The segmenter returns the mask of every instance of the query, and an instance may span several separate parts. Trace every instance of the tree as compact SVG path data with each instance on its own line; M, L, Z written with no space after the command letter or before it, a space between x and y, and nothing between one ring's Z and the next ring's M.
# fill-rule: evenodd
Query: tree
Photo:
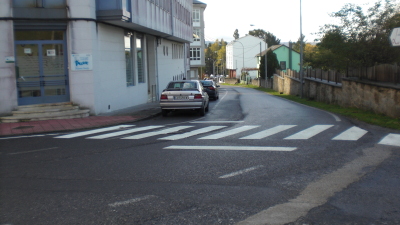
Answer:
M276 36L269 32L267 32L262 29L254 29L253 31L249 31L249 35L251 35L255 37L258 37L264 40L268 45L268 47L272 46L273 45L279 45L281 40L276 37Z
M239 39L239 33L237 28L234 32L233 36L235 40Z
M392 47L389 42L389 35L392 29L400 26L400 19L399 6L394 4L389 0L375 2L368 10L363 10L362 7L351 4L347 4L339 11L331 14L331 17L339 19L340 25L332 24L328 24L322 27L319 33L321 37L318 47L317 64L328 63L324 65L326 68L343 70L349 66L355 67L362 66L372 66L376 64L391 63L400 63L400 51ZM336 60L329 63L324 57Z
M259 74L261 78L265 79L265 55L266 57L267 56L267 77L270 78L272 77L275 72L276 69L280 69L280 66L276 55L272 50L268 50L266 54L266 55L265 54L261 57L260 67L259 70Z
M217 40L213 43L208 44L207 48L205 50L205 60L206 64L205 71L206 74L214 74L214 70L216 72L218 71L215 69L219 67L218 72L220 72L222 67L224 70L223 66L225 66L226 56L226 48L227 42L225 42L222 38L221 40L215 39Z

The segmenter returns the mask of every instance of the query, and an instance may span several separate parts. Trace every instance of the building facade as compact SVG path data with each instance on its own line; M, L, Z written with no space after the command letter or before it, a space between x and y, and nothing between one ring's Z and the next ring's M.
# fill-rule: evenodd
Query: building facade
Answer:
M0 60L0 115L10 114L17 106L47 103L66 102L70 101L90 110L92 116L158 100L159 95L170 80L186 77L190 69L188 48L193 39L192 24L193 0L187 0L20 0L2 0L0 4L0 28L3 33L0 37Z
M267 50L262 52L261 56L264 56L270 49L273 53L277 54L276 55L282 71L286 71L288 69L293 70L299 72L300 70L300 53L285 45L274 45L270 47ZM258 56L259 58L260 54L257 54L257 58Z
M190 45L190 76L189 74L190 79L198 79L202 76L199 73L199 68L205 67L205 59L204 55L205 51L205 35L204 30L205 26L204 17L204 11L207 5L202 2L197 0L193 0L193 10L192 14L193 28L193 41Z
M226 46L226 69L228 70L230 78L235 78L239 79L241 75L242 71L248 72L250 77L254 79L254 78L258 77L258 72L257 59L256 55L267 49L267 43L263 40L257 37L248 35L231 42Z

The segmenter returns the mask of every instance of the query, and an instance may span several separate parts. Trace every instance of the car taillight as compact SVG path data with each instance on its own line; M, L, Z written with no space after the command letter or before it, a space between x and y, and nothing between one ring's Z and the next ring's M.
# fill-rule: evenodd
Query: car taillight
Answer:
M202 95L200 94L195 94L194 97L194 99L201 99L202 97Z
M212 90L216 90L215 89L214 87L208 87L208 89Z
M159 99L168 99L168 96L166 95L161 95L161 98Z

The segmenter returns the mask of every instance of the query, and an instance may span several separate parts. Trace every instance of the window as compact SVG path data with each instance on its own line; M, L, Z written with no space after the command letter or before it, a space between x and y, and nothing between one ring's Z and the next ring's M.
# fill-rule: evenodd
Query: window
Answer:
M193 42L197 42L200 41L201 37L201 30L198 28L193 28Z
M201 58L200 59L201 55L201 48L190 48L190 60L200 60Z
M192 17L194 24L195 22L198 23L200 22L200 9L193 9L193 15Z
M184 51L183 45L179 44L172 44L172 58L175 59L179 59L183 58L183 49Z
M286 61L281 61L280 64L281 70L286 70Z
M126 33L126 34L124 37L125 50L126 68L126 78L127 86L133 86L134 84L133 62L131 43L131 39L132 35L131 33Z
M141 35L136 35L136 57L137 65L138 81L139 83L143 83L145 82L144 69L144 61L143 56L144 58L143 47L143 36Z

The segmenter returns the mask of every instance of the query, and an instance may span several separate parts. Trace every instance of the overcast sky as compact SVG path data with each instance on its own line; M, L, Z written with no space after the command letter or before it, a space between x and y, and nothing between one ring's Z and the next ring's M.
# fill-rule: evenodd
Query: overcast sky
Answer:
M232 41L234 30L238 28L240 37L244 36L249 30L260 29L271 32L273 34L283 42L293 41L297 41L300 36L300 0L204 0L200 0L208 5L205 11L205 33L206 41L213 41L223 39L228 42ZM358 5L365 10L379 0L301 0L302 4L302 29L306 41L310 42L319 37L315 33L319 31L320 26L335 22L328 14L339 11L346 3L350 3ZM399 2L399 0L394 0L391 2Z

